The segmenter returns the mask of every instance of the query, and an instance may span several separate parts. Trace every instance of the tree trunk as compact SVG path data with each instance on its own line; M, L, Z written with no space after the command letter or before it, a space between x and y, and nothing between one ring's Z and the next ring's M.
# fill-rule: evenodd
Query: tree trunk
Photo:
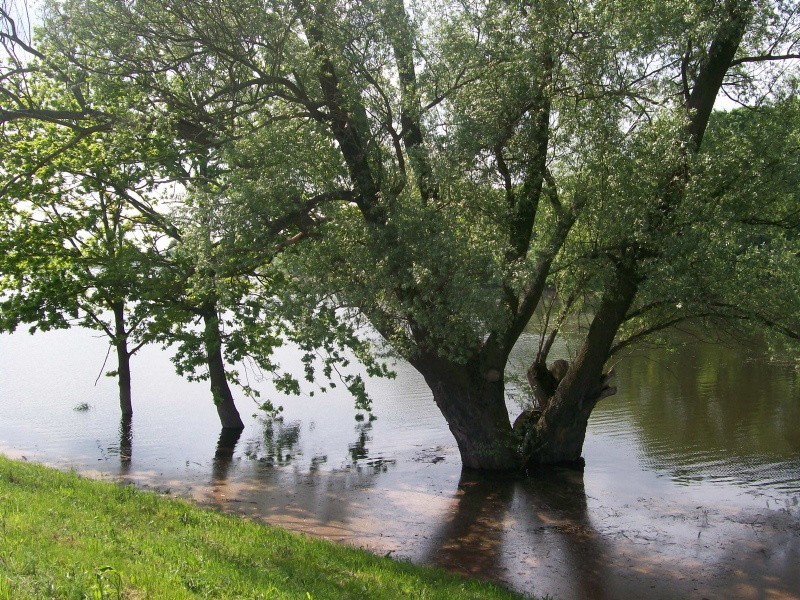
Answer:
M491 369L485 370L452 364L432 356L427 356L415 362L415 366L422 374L433 393L434 399L445 418L458 446L464 468L491 471L504 471L515 470L520 466L518 444L513 434L506 405L502 369Z
M120 434L119 451L120 464L119 471L119 475L123 476L129 474L131 470L133 443L133 439L132 418L128 416L123 416L120 421L119 434Z
M133 415L132 404L130 354L127 343L128 339L128 335L125 327L125 321L124 304L121 302L116 302L112 304L112 309L114 316L115 326L113 342L117 356L118 361L117 376L119 388L119 397L122 418L129 418Z
M542 364L533 365L528 374L540 408L525 413L511 426L505 402L505 391L503 378L504 354L500 352L484 352L482 357L464 366L455 364L428 353L413 360L412 364L424 377L457 443L464 468L488 471L530 470L546 465L583 466L582 452L589 416L599 400L614 393L615 389L608 385L612 373L602 373L617 332L638 291L638 283L634 261L620 261L592 321L581 349L573 362L557 361L548 369Z
M223 429L244 429L244 425L237 409L227 380L224 361L222 355L222 338L220 328L219 318L214 307L206 307L202 313L204 321L204 338L211 391Z
M635 298L638 288L636 265L644 257L635 244L626 249L616 265L615 278L605 292L581 350L543 409L540 415L530 413L518 422L517 431L524 436L522 462L526 469L545 464L579 462L590 414L598 401L616 390L607 386L610 375L602 372L617 332ZM706 57L702 62L692 90L686 100L690 118L687 130L692 141L689 151L698 152L708 124L716 98L741 42L747 25L748 3L727 3L728 15L719 25ZM651 232L663 231L664 217L682 200L688 176L688 167L684 164L680 170L669 175L667 185L649 225ZM541 363L533 366L529 373L534 391L539 394L553 384L553 379Z
M530 469L543 465L582 465L581 454L590 414L599 400L616 392L608 384L611 374L604 374L603 369L617 332L638 291L638 282L633 264L628 263L617 266L615 279L606 290L581 348L576 358L570 365L552 397L539 415L531 415L526 419L518 420L516 429L523 438L522 461L524 468ZM536 377L536 369L532 369L532 377Z

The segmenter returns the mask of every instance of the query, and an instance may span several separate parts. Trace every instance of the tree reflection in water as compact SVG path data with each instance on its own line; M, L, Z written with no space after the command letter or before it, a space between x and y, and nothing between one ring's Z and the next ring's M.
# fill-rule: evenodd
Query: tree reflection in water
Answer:
M375 535L382 522L371 519L368 524L364 523L358 503L352 502L357 495L365 493L374 485L379 474L385 474L394 461L370 456L369 449L371 423L358 423L355 428L356 440L348 445L350 458L340 468L320 469L328 461L325 455L312 456L309 463L297 459L303 450L299 423L287 423L277 419L264 422L264 429L255 440L249 440L242 454L249 460L233 462L238 436L228 436L223 429L215 454L212 485L205 488L195 486L194 497L220 509L236 511L289 528L342 541L358 541L364 535Z
M119 467L118 474L123 477L129 475L132 470L133 444L133 428L131 416L122 416L118 428L118 446L111 445L107 448L110 455L119 455Z
M225 482L228 478L236 447L242 434L242 429L223 428L221 432L218 440L212 465L212 481L215 483Z
M360 471L365 465L376 472L386 472L389 466L395 464L396 461L379 455L375 456L370 456L370 452L367 444L373 440L370 434L372 430L372 422L358 422L355 427L356 439L354 443L348 445L348 451L351 461L351 466Z
M770 362L763 351L752 347L711 345L694 342L681 344L675 343L681 349L656 348L628 357L619 370L619 385L622 393L606 406L601 405L594 418L595 426L612 429L616 419L624 428L634 428L649 468L668 472L674 480L683 483L706 481L730 481L753 486L765 485L788 487L800 492L800 427L800 377L794 365Z
M486 476L465 470L462 474L455 497L455 504L448 518L431 538L427 554L421 562L429 562L476 577L501 581L527 579L548 581L548 588L556 588L563 597L606 598L603 542L590 523L582 470L564 469L523 480L514 477ZM527 537L526 552L508 553L516 543L508 538L521 536ZM554 553L559 555L557 561L559 573L552 573ZM547 593L535 584L528 592L540 594ZM530 577L519 577L526 570L531 571ZM557 578L559 585L551 585Z
M263 431L259 439L249 442L243 453L249 458L271 465L279 466L288 465L292 460L299 447L301 429L302 425L300 421L285 422L282 417L263 419Z
M359 423L356 427L357 438L354 443L348 445L348 451L351 459L354 464L360 460L364 460L368 458L369 454L367 447L368 442L373 438L367 434L372 427L371 423Z

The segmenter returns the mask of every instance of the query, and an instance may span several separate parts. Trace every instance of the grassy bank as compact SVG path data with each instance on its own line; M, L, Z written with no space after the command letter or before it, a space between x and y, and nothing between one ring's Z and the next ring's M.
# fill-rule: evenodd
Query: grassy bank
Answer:
M0 600L34 598L156 598L289 598L294 599L361 598L517 598L509 592L487 584L463 580L437 570L381 558L365 552L290 533L247 520L196 507L188 503L110 483L93 481L33 464L14 462L0 456Z

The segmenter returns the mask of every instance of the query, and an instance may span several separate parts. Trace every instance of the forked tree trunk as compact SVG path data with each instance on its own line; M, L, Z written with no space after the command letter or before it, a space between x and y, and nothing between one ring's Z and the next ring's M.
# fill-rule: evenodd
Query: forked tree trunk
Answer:
M463 466L467 468L491 471L504 471L515 470L520 466L518 446L513 434L505 401L504 385L501 371L491 370L488 376L479 369L472 369L468 366L455 365L427 356L414 364L422 374L433 393L434 399L446 420L458 446Z
M616 334L637 293L638 285L633 266L620 264L617 268L615 279L607 289L589 328L587 335L577 355L541 413L522 420L515 429L523 439L522 452L522 464L525 469L531 469L541 465L566 464L582 464L581 455L589 418L598 401L617 391L608 385L610 374L604 374L603 370Z
M424 377L457 443L464 467L488 471L530 470L546 465L583 465L582 450L590 414L599 400L616 392L609 384L610 374L604 374L603 370L616 334L638 291L638 281L633 264L621 262L601 301L576 359L570 364L558 364L550 372L542 365L534 365L529 373L534 393L541 399L545 393L542 410L530 411L520 417L512 429L505 401L502 354L485 354L494 358L490 367L474 364L458 365L428 353L411 362Z
M204 320L204 339L211 392L223 429L244 429L244 425L239 413L236 408L232 394L228 384L222 352L222 339L219 320L215 307L204 308L202 315Z
M635 265L644 258L638 246L630 246L616 265L615 277L605 292L580 351L539 416L531 413L516 429L523 437L523 466L528 469L544 464L579 462L590 414L599 400L615 390L607 386L609 376L602 372L617 332L635 298L638 288ZM687 129L692 141L689 151L698 152L717 96L745 32L749 10L746 3L728 3L727 18L721 22L697 74L695 84L686 102L690 118ZM663 231L664 217L678 205L683 197L688 170L685 164L679 170L669 175L656 210L651 214L650 232ZM534 389L547 387L548 377L542 364L534 366Z
M128 336L125 326L125 321L124 304L121 302L115 302L112 306L112 310L114 315L115 327L113 343L115 348L118 362L117 375L119 390L119 397L122 418L129 418L133 415L132 404L131 379L130 359L131 355L128 348Z

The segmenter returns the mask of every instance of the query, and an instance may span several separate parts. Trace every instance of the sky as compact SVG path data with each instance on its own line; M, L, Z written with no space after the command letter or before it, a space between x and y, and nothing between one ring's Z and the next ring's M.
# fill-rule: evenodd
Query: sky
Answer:
M0 0L0 5L4 6L8 12L16 22L18 28L26 32L26 39L30 39L31 27L35 25L38 21L38 8L39 0Z
M0 0L0 7L14 20L18 35L26 42L31 40L33 27L39 22L37 5L41 0ZM4 59L9 55L4 45L0 45L0 62L4 62ZM6 23L0 20L0 32L6 31Z

